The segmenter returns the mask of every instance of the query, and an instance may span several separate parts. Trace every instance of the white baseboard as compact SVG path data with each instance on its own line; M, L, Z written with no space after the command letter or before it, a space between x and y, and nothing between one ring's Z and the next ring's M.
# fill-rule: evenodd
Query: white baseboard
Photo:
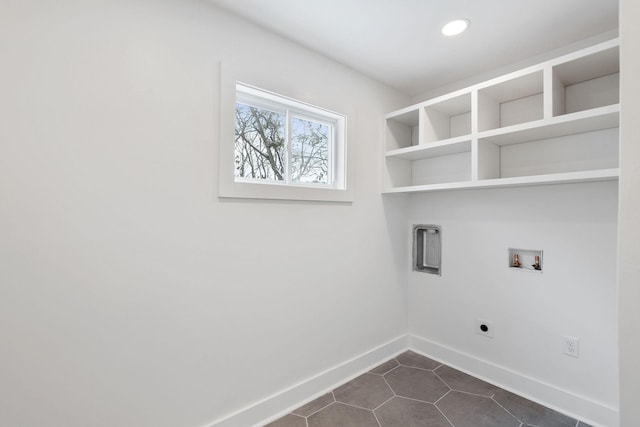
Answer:
M206 427L262 426L283 416L300 406L347 382L383 362L409 349L493 384L497 386L574 418L579 419L594 427L619 427L619 410L611 406L571 392L496 364L415 335L403 335L305 380L213 422Z
M610 405L587 398L504 367L415 335L409 335L409 348L419 353L507 390L574 418L579 419L595 427L619 427L619 411Z
M408 335L403 335L382 345L344 362L312 377L250 405L236 412L219 419L207 426L212 427L262 426L281 417L302 405L332 390L338 386L348 381L395 356L407 350L408 346Z

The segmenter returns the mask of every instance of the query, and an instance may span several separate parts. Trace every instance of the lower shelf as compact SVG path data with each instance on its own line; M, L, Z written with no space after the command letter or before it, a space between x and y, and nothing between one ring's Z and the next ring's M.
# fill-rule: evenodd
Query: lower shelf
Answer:
M453 190L510 187L514 187L571 183L617 180L619 176L619 168L606 169L563 173L528 176L491 179L421 185L391 188L383 190L383 194L424 192Z

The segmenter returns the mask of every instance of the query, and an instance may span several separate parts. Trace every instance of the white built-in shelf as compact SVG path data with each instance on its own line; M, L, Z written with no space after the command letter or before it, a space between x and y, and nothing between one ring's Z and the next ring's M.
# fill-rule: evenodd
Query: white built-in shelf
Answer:
M601 181L617 180L619 176L619 168L595 170L577 172L537 175L522 177L518 177L457 182L398 187L390 189L385 193L414 193L432 191L446 191L479 188L516 187L539 185L570 183L579 183Z
M390 113L385 116L386 132L384 155L384 174L383 193L398 193L504 187L613 180L619 176L619 40L615 39L558 58Z
M484 139L501 146L531 141L540 140L594 131L619 127L619 116L620 108L619 104L607 106L531 122L524 123L503 128L478 133L477 138Z
M388 157L394 157L411 160L417 160L467 152L471 152L471 138L467 134L467 136L452 138L437 142L402 148L387 151L385 155Z

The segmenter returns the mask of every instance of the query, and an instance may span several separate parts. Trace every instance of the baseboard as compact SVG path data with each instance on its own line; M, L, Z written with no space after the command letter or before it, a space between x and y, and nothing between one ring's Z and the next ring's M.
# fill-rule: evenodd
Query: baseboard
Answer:
M415 335L403 335L292 386L213 422L205 427L262 426L283 416L298 407L316 398L387 360L409 349L455 368L533 401L582 421L594 427L619 427L619 411L611 406L568 391L496 364Z
M504 367L415 335L409 335L409 346L412 350L500 387L562 413L585 422L595 427L614 427L619 426L619 411L611 406L568 391Z
M408 336L404 335L368 351L270 396L211 423L206 427L262 426L290 412L300 406L320 396L391 358L405 351L408 347Z

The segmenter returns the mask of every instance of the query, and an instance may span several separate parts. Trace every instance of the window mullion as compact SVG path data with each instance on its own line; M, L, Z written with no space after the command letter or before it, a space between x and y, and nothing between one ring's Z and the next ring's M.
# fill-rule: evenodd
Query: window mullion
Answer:
M285 180L286 184L291 184L291 157L292 153L291 140L291 131L292 133L291 124L291 113L290 109L286 109L286 120L285 124L286 128L285 131L286 139L285 143L286 147L285 168Z

